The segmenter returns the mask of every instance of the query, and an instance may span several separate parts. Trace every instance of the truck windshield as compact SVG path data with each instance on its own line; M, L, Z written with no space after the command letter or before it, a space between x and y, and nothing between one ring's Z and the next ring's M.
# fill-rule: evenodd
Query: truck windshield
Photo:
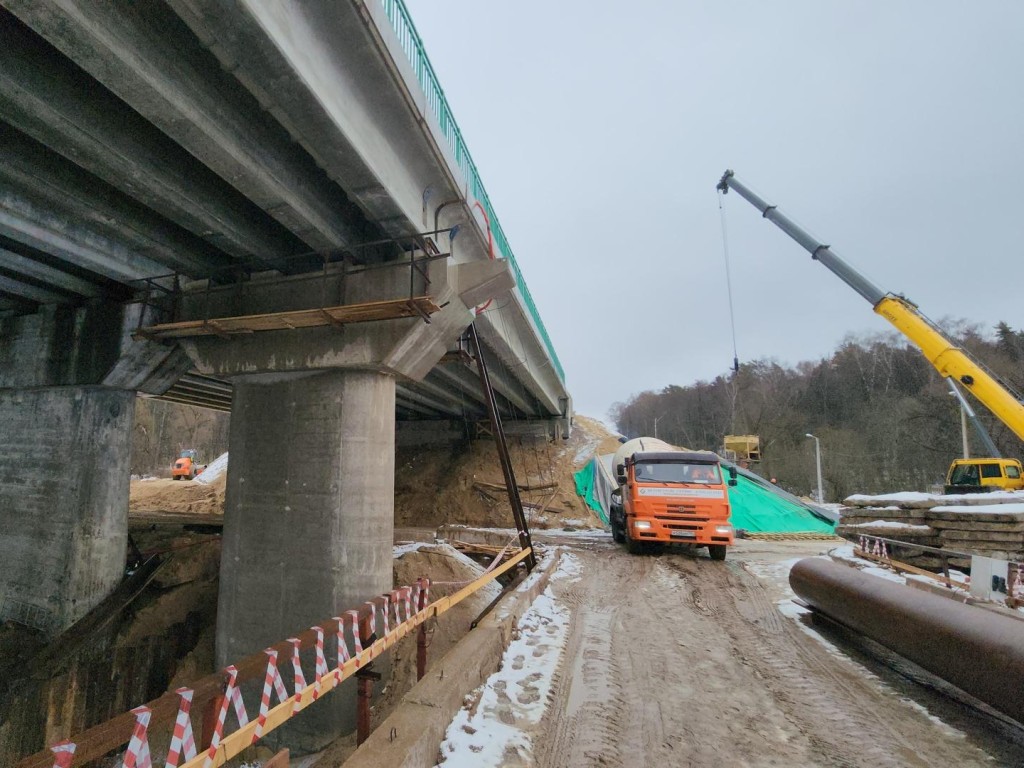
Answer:
M962 464L955 467L951 473L949 483L951 485L979 485L979 481L978 465L972 464Z
M710 464L659 463L637 463L635 467L635 477L638 482L653 482L674 483L719 484L721 481L718 466Z

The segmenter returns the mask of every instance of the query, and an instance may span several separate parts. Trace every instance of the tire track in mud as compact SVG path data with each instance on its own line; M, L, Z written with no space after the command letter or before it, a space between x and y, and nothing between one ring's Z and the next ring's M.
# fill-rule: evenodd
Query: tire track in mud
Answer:
M572 611L568 646L552 685L550 709L532 739L535 763L542 768L598 765L613 768L686 765L819 766L869 767L994 764L968 741L933 724L922 713L906 705L856 663L828 649L779 612L759 580L736 558L723 563L693 555L630 556L621 550L575 550L583 569L581 581L559 585L555 593Z
M783 706L791 722L808 740L812 759L826 765L863 766L930 766L956 760L962 764L979 764L985 757L973 748L954 758L948 743L934 750L934 727L927 721L920 722L902 706L880 692L874 680L868 680L851 664L835 656L780 615L769 602L755 576L733 566L713 574L700 567L704 564L681 558L670 566L694 578L703 576L704 590L712 601L731 603L736 612L719 615L737 656L748 663L753 661L763 683ZM766 611L774 615L776 620L764 620Z
M616 608L613 596L614 585L627 588L645 577L644 569L622 573L616 568L615 577L610 580L589 578L571 585L557 595L572 608L570 634L562 664L552 683L552 717L545 720L550 726L544 734L534 740L534 757L538 766L594 765L605 766L629 766L619 751L623 736L623 713L629 711L634 703L625 696L622 672L612 645ZM593 567L588 561L584 568Z

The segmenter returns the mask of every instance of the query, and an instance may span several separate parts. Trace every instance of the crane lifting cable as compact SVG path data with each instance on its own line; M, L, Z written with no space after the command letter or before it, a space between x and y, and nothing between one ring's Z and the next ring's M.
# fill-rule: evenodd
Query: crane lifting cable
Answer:
M725 211L722 202L723 192L719 190L718 195L723 247L727 286L728 301L734 357L733 360L733 371L738 374L739 369L738 358L733 298L731 286L731 279Z

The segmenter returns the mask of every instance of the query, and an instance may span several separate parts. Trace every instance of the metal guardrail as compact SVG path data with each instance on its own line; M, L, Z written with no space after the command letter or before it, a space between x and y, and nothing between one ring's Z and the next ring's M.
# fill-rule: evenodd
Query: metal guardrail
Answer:
M415 630L421 631L421 658L417 664L419 678L425 671L425 622L442 614L490 582L533 555L531 547L522 550L451 595L427 603L431 582L421 578L414 587L402 587L366 603L361 611L349 610L297 635L194 682L191 688L180 688L19 761L16 768L75 768L126 747L123 765L129 768L163 765L175 768L217 768L336 688L344 680L366 674L369 663ZM263 689L258 715L251 718L242 698L241 685L263 679ZM307 683L300 654L302 649L315 651L315 680ZM166 761L154 760L150 745L163 744L167 750ZM290 695L283 680L293 681ZM282 674L281 663L292 667ZM329 667L327 657L333 657L334 665ZM368 696L360 700L368 706Z
M502 256L511 264L521 296L545 344L560 378L564 384L565 375L552 343L483 184L436 75L428 58L423 43L416 30L409 12L403 0L379 0L424 92L427 106L436 118L441 131L454 155L456 162L468 181L470 192L484 207L495 242Z

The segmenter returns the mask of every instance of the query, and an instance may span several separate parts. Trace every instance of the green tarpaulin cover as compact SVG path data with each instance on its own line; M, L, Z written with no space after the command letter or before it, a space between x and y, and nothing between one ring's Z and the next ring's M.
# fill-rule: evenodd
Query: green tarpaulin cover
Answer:
M729 487L731 510L731 521L734 528L743 529L752 533L833 533L833 525L818 518L808 510L776 494L771 489L766 488L740 474L737 486Z
M597 493L595 472L599 471L595 461L591 460L583 468L574 474L574 478L577 494L584 499L589 508L593 510L607 527L609 523L607 512L600 501Z

